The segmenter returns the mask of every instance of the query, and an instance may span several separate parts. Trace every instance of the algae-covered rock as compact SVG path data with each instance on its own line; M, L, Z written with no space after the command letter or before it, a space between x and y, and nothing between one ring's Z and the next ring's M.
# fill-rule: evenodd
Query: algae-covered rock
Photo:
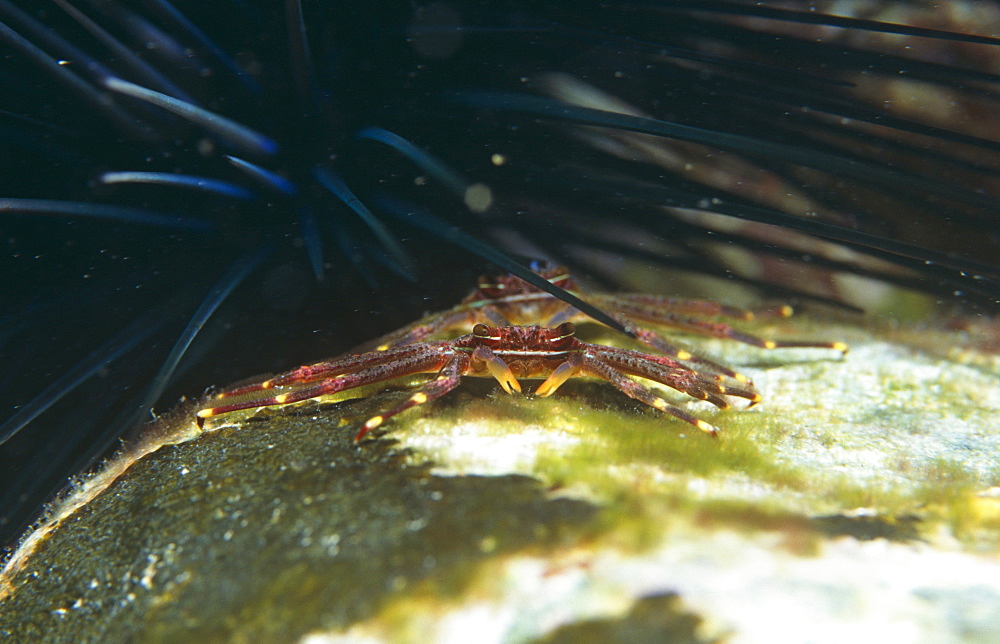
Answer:
M1000 434L994 427L1000 408L1000 362L953 331L861 328L782 321L757 329L762 335L846 340L852 347L846 358L825 350L765 350L711 341L703 347L751 376L765 399L752 409L721 410L674 395L671 400L723 430L716 439L628 398L604 382L572 380L550 398L506 395L490 380L469 379L448 397L401 414L359 445L352 440L361 422L405 396L405 383L360 391L353 400L329 399L213 417L199 434L190 406L160 420L99 485L81 486L10 562L1 579L0 632L14 641L475 641L479 642L598 641L626 637L631 641L749 642L804 641L990 642L1000 628Z

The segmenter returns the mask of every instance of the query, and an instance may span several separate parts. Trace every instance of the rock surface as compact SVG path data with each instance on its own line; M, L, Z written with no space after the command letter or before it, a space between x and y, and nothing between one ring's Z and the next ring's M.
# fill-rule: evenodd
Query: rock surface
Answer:
M853 347L845 359L826 350L760 350L728 342L699 344L753 378L765 401L754 408L719 411L706 404L672 400L724 430L716 440L642 405L600 382L571 381L550 398L507 396L492 381L469 379L451 395L392 419L375 439L353 444L358 424L407 394L381 387L350 400L333 399L219 416L198 436L188 409L162 421L153 432L171 442L134 461L104 489L54 523L5 572L0 632L13 641L214 641L401 642L661 641L694 642L994 642L1000 627L1000 361L964 332L908 328L877 329L782 320L755 329L765 336L843 339Z

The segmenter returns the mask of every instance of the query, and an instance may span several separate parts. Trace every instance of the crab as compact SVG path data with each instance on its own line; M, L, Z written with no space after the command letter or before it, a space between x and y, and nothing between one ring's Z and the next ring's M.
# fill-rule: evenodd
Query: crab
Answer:
M199 428L206 418L242 409L292 403L420 373L437 373L405 401L365 422L355 440L404 410L439 398L456 387L464 375L493 376L508 393L522 391L518 378L545 378L534 394L545 397L555 392L568 378L579 375L605 379L627 395L715 436L718 429L673 405L631 376L644 378L725 409L730 396L747 399L751 407L761 400L750 379L726 367L673 344L655 332L638 325L642 322L720 338L727 338L766 349L800 347L833 349L846 354L847 346L841 342L775 341L745 333L724 322L714 322L693 316L752 319L752 312L704 300L682 300L646 294L585 294L586 299L632 331L638 340L663 355L653 355L634 350L587 343L577 339L575 322L590 319L572 306L514 276L480 277L479 286L456 307L424 318L369 344L375 350L308 365L263 381L237 387L217 395L215 404L196 413ZM536 274L565 290L576 291L577 287L565 267L535 267ZM472 330L452 340L427 340L433 336ZM792 314L788 306L777 310L783 317Z
M216 399L216 406L202 408L196 416L200 428L206 418L242 409L292 403L415 374L434 373L438 375L422 385L404 401L365 422L355 437L357 441L392 417L408 409L437 399L454 389L463 376L493 376L507 393L522 392L519 379L546 378L535 390L536 396L550 396L568 379L577 375L595 377L608 381L626 395L673 416L713 436L718 434L718 428L671 404L653 390L628 376L637 376L667 386L694 398L707 401L722 409L729 407L726 396L745 398L752 406L762 399L750 386L727 386L716 375L706 375L669 356L653 355L633 350L583 342L575 337L576 327L572 322L564 322L553 328L538 326L491 326L477 322L470 334L451 340L417 342L307 365L261 382L242 386L222 393ZM258 398L256 393L265 391L273 394Z
M535 264L532 269L540 276L561 288L580 296L631 330L639 341L659 352L690 365L695 370L706 371L749 384L749 378L670 342L656 332L643 327L642 322L700 335L733 340L765 349L790 348L817 348L834 350L846 355L848 348L843 342L780 341L765 339L741 331L726 323L701 319L707 317L751 321L755 315L750 311L706 300L685 300L647 294L623 294L581 293L567 267ZM454 308L427 316L411 326L393 332L368 345L384 350L422 341L432 336L458 331L468 332L477 323L497 326L528 325L557 326L562 323L591 321L589 317L567 303L513 275L480 276L478 287ZM782 306L776 310L777 316L786 317L792 314L792 307Z

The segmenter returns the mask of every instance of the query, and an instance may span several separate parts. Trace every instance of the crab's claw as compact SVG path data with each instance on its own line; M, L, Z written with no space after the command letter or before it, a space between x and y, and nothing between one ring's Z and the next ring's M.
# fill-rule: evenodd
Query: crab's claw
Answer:
M553 393L565 382L579 371L579 366L568 362L564 362L552 372L549 376L536 390L536 395L543 397L547 397Z
M508 393L521 392L521 386L506 363L496 356L491 355L483 359L489 372L500 384L503 389Z

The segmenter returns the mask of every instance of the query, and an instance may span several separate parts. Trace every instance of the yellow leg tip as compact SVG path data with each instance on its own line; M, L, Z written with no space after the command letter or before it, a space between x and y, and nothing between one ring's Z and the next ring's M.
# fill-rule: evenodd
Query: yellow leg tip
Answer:
M689 352L681 350L683 351L677 351L676 355L677 359L682 360L689 360L693 358L693 355Z
M279 395L274 398L275 402L279 404L283 404L286 403L290 396L289 394L282 394L280 395Z
M384 422L384 417L380 415L373 417L364 423L364 428L365 432L369 431L378 427Z
M696 427L701 430L714 436L718 434L717 428L710 424L704 421L700 420L696 420Z
M410 401L418 405L426 403L428 399L427 395L421 392L417 392L411 396Z
M763 343L764 348L769 349L775 349L777 346L776 342L769 340L768 340Z
M214 415L214 410L210 408L206 409L203 409L197 412L197 416L203 419L208 418Z

